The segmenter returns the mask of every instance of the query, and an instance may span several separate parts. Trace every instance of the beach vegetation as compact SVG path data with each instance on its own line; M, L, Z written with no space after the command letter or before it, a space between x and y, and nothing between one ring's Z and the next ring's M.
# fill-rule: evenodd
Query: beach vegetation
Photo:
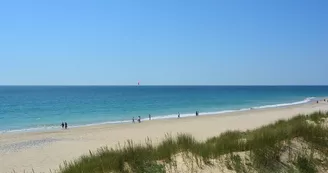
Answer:
M81 157L77 160L65 162L59 168L59 173L77 173L86 172L91 173L95 172L100 173L116 172L129 173L150 173L179 172L200 172L205 169L220 169L221 173L225 170L240 172L304 172L311 173L328 171L328 130L324 120L328 118L328 113L322 112L316 112L309 115L299 115L293 118L286 120L280 120L274 123L260 127L256 129L245 131L229 131L203 141L199 141L189 134L166 135L162 142L153 145L151 139L146 139L145 144L136 144L130 140L116 148L110 148L104 147L99 149L95 152Z

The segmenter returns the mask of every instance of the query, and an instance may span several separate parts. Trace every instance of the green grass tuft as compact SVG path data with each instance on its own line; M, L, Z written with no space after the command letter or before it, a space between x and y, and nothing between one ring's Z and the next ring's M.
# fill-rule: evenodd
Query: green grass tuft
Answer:
M308 158L310 157L304 156L299 156L297 159L296 167L297 167L300 172L301 173L316 173L318 172L316 168L314 163L313 163L312 159Z

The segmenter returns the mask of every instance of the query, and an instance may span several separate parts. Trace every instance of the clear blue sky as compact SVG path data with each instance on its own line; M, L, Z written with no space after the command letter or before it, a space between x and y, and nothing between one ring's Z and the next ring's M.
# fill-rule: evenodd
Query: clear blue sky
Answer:
M285 85L294 84L299 85L328 84L328 0L187 0L97 0L93 1L73 0L42 0L38 1L30 0L9 0L0 2L0 85L134 85L140 80L143 85L247 85Z

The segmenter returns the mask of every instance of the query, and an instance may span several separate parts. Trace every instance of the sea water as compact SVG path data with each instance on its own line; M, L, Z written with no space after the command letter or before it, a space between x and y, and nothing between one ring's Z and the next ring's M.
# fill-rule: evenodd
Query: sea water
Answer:
M142 119L147 120L150 113L153 119L176 118L179 112L181 117L194 116L196 111L199 111L200 116L212 114L245 110L252 108L257 109L269 107L274 107L305 103L310 101L315 98L328 96L328 86L0 86L0 133L53 129L60 128L61 122L67 122L70 127L83 126L110 123L130 123L132 118L140 116Z

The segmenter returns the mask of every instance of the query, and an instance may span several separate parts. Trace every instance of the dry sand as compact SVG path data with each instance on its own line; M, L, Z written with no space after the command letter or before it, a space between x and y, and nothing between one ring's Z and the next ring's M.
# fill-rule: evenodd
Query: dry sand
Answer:
M95 150L100 147L104 146L115 147L119 143L123 144L126 140L131 139L137 142L143 142L149 136L154 143L160 141L166 133L170 133L174 135L178 133L190 133L200 140L216 135L227 130L243 130L256 128L268 124L277 120L290 118L301 113L311 113L315 111L328 111L328 102L322 102L318 103L313 102L305 104L285 107L254 110L206 116L191 117L187 118L159 120L146 121L139 124L128 124L106 125L93 126L62 130L42 132L37 132L21 133L17 134L11 133L0 134L0 172L3 173L16 171L17 172L31 172L32 168L36 172L50 172L49 169L58 169L59 164L62 164L64 160L71 160L77 158L83 154L87 154L91 150Z

